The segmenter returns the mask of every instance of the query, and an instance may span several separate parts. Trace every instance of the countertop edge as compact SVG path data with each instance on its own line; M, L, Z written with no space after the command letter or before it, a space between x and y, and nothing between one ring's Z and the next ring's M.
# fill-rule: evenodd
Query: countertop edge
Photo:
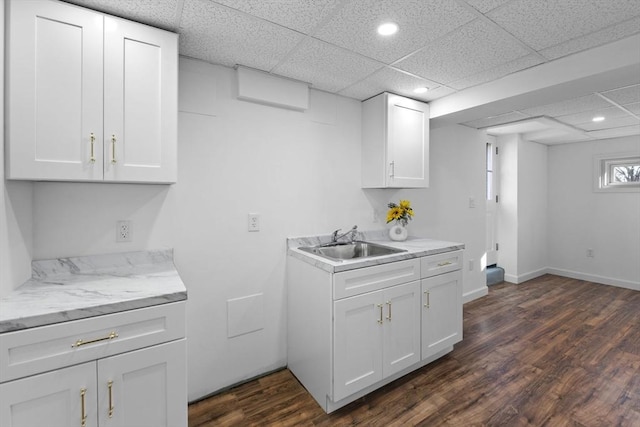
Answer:
M3 321L0 321L0 333L14 332L39 327L52 325L72 321L86 319L98 316L118 313L126 311L150 307L187 300L187 291L183 291L173 293L127 301L118 301L111 304L107 304L76 309L54 313L49 313Z

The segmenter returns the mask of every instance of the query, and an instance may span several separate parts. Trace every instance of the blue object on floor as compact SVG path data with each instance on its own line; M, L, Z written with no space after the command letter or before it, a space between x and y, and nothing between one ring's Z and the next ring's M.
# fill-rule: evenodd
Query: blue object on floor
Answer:
M487 286L488 286L500 283L504 281L504 269L500 267L494 265L487 267L486 272L486 282Z

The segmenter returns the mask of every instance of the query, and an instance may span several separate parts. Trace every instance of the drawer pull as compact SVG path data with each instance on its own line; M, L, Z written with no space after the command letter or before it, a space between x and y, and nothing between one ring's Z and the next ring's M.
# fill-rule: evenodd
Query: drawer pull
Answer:
M429 291L425 291L424 293L426 297L425 303L424 306L425 308L429 308L430 306L430 304Z
M450 265L453 263L449 261L445 261L445 262L438 263L437 266L439 267L448 266L446 265Z
M83 339L79 339L71 346L72 348L79 347L85 345L103 341L111 340L117 338L118 336L117 332L113 331L111 332L110 332L108 336L91 340L85 341Z
M86 388L82 388L80 391L81 401L81 427L85 427L86 425L87 416L86 413L85 402Z
M383 305L381 304L376 305L379 307L380 311L380 316L377 322L382 325L383 323Z
M112 418L114 410L113 399L113 389L112 391L113 386L113 382L111 379L108 383L109 401L109 410L108 414L109 418Z
M386 303L388 306L388 315L387 320L391 321L392 319L391 309L391 305L392 305L390 301L387 301Z

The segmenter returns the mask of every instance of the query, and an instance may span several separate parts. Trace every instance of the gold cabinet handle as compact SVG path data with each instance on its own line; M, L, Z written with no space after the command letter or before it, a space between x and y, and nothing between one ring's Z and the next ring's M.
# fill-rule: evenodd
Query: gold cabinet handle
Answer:
M444 261L446 262L437 263L438 267L441 267L446 266L452 264L452 262L448 261Z
M108 383L109 401L109 410L108 414L109 418L112 418L114 410L113 399L113 382L111 379Z
M93 132L90 135L90 159L89 159L91 163L95 163L96 159L95 154L95 136Z
M117 338L118 336L117 332L113 331L111 332L110 332L108 336L95 339L89 340L86 341L82 339L78 339L71 347L73 348L78 347L85 345L103 341L110 340Z
M425 296L425 302L424 306L425 308L429 308L430 304L430 296L429 291L426 291L424 292Z
M392 314L391 305L392 305L390 301L387 301L386 303L388 307L388 313L387 320L390 321L392 320Z
M112 134L111 141L112 150L111 163L114 164L117 162L116 157L116 138L114 134Z
M82 388L80 391L81 401L81 427L85 427L86 425L87 416L86 413L85 402L86 388Z
M379 304L377 305L380 310L380 316L377 322L382 325L383 323L383 305L381 304Z

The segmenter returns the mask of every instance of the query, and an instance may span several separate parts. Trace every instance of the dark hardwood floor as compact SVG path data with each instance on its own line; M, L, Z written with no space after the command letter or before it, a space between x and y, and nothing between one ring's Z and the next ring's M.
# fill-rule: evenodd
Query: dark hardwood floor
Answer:
M449 355L406 376L329 415L325 414L290 372L286 369L242 385L189 406L189 426L244 426L253 425L312 426L397 426L412 425L437 426L640 426L640 292L548 275L518 285L503 283L490 287L489 295L464 305L464 339Z

